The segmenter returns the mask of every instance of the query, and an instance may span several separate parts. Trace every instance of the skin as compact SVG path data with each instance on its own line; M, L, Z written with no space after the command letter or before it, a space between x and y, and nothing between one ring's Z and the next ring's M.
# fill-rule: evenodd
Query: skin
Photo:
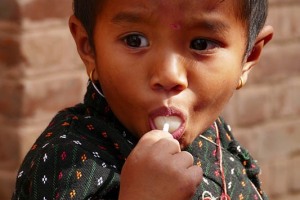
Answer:
M258 36L252 52L248 58L244 58L247 38L244 25L234 16L233 5L233 0L224 1L208 0L170 0L165 1L153 0L110 0L105 1L96 21L94 35L94 50L90 47L86 31L76 17L70 16L70 28L77 46L78 51L85 65L88 74L95 68L94 79L99 81L104 94L111 108L117 117L140 141L127 159L121 173L120 199L190 199L203 178L201 168L193 166L193 157L188 153L182 150L211 125L219 115L237 87L240 76L246 81L250 71L257 63L264 45L272 38L273 30L267 25ZM174 109L179 112L182 123L181 135L175 140L170 133L154 129L151 125L153 112L162 107L166 109Z

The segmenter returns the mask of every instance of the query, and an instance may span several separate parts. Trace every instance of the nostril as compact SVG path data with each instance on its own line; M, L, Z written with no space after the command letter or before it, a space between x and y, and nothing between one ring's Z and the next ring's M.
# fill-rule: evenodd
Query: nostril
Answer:
M157 83L153 85L152 89L158 91L164 90L164 88L161 84Z
M172 90L177 91L179 92L184 90L185 88L186 90L186 86L184 85L178 85L174 86Z
M169 85L163 85L159 83L157 83L153 85L152 89L158 91L172 92L177 93L183 91L187 86L183 84Z

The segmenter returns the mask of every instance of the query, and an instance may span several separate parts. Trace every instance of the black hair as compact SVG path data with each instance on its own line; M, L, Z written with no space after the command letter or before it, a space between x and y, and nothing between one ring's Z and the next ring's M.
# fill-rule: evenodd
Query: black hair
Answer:
M97 15L98 11L99 13L100 6L103 1L104 0L73 0L73 11L75 16L80 20L86 31L88 35L90 44L93 48L94 47L93 40L93 35L94 27Z
M247 36L247 41L246 52L244 53L248 54L250 53L253 47L255 40L259 33L261 31L265 24L268 13L268 0L238 0L237 2L241 4L239 8L241 9L238 12L238 18L242 20L245 24Z
M247 29L247 35L248 39L245 53L248 54L251 50L254 44L256 38L259 33L263 27L265 23L267 17L268 9L268 0L232 0L238 5L237 9L238 19L241 19ZM92 47L94 47L93 42L93 34L95 22L98 13L101 8L102 3L103 4L104 0L73 0L73 8L74 14L81 22L86 30L89 37L89 41Z

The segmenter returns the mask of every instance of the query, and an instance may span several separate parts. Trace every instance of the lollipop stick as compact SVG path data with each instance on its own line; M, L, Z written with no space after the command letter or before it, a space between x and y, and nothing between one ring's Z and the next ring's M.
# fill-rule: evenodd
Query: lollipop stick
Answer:
M163 127L163 131L168 132L169 132L169 124L167 123L165 123Z

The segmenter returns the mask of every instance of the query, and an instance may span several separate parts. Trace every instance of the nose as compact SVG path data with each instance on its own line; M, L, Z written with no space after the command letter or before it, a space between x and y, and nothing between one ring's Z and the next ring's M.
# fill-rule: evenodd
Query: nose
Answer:
M155 62L156 63L153 63L151 79L150 81L151 89L155 91L161 91L169 93L178 93L182 91L188 87L187 73L184 62L183 58L178 55L174 54L168 55L163 56L158 54L158 56Z

